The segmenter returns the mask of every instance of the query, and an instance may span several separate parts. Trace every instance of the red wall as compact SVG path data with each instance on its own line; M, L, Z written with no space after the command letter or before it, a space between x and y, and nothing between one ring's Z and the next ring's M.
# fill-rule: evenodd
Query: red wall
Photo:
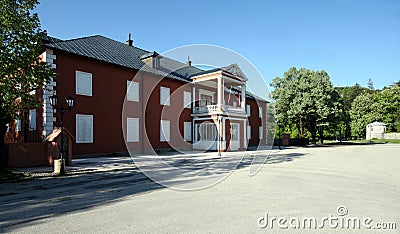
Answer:
M157 149L170 148L169 142L160 142L160 125L161 113L164 107L163 120L170 120L171 134L171 144L186 148L190 145L183 141L183 122L191 122L191 110L183 107L183 91L191 92L191 85L183 82L170 79L166 79L142 72L136 76L138 71L114 65L59 51L54 51L57 57L56 61L57 67L56 87L57 95L60 101L69 96L75 97L75 105L70 112L66 112L64 118L64 125L75 136L76 114L88 114L93 115L93 143L74 143L73 148L73 155L102 154L127 151L122 130L122 121L126 122L126 117L139 118L139 130L140 142L129 143L129 149L135 151L148 151L152 147ZM92 73L92 96L75 95L75 74L76 70ZM139 102L126 102L124 115L122 113L126 92L127 80L132 80L139 83ZM160 106L160 86L170 87L170 106ZM142 105L145 109L145 119L146 129L142 130ZM60 115L56 114L56 126L60 126ZM147 141L146 134L150 137ZM142 89L142 81L144 81L144 85ZM184 88L181 84L187 84Z

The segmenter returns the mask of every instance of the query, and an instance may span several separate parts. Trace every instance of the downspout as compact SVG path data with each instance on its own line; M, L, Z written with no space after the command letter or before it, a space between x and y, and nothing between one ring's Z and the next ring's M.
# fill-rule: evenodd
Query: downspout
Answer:
M144 154L144 139L145 121L144 103L144 76L142 72L141 77L141 97L142 95L141 102L141 108L142 116L141 133L141 153ZM140 94L139 97L140 99Z

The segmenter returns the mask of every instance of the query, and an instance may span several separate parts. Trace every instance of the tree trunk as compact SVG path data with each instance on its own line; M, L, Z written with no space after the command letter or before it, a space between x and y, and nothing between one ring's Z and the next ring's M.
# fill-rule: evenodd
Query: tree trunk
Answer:
M323 144L324 138L323 134L324 128L324 126L320 126L319 128L320 142L322 144Z
M317 131L315 122L313 121L311 121L310 126L310 131L312 139L312 144L316 144L316 131Z

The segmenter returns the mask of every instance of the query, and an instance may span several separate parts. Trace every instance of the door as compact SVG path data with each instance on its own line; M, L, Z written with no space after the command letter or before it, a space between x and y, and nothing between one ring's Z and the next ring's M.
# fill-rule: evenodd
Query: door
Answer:
M239 150L240 146L240 124L238 123L231 123L230 126L230 150L232 151Z

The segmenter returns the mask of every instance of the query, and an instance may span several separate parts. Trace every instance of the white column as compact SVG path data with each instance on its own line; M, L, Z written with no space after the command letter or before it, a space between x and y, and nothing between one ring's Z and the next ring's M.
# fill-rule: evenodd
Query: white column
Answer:
M241 108L245 109L246 107L246 87L244 82L241 86Z
M220 112L221 111L222 111L223 95L223 81L222 76L220 77L218 77L217 88L217 104Z
M195 103L196 97L195 92L196 86L195 82L192 86L192 101L191 103L193 104L191 104L192 110L193 115L195 112Z

